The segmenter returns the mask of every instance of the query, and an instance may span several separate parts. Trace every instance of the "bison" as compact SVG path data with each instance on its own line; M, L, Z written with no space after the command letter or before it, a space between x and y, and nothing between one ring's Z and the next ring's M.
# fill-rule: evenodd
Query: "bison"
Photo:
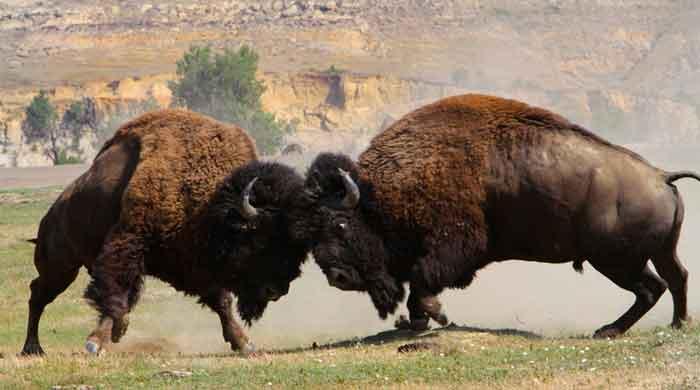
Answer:
M430 319L446 325L447 319L436 296L446 288L464 288L472 282L477 271L490 263L514 259L551 263L572 262L577 271L585 260L614 283L636 295L635 304L618 319L594 332L596 337L612 337L623 334L651 308L668 287L674 301L673 327L680 327L687 319L687 271L677 257L676 248L683 219L683 202L673 182L683 177L700 178L693 172L667 172L653 166L637 154L609 142L551 112L519 102L496 97L472 94L447 98L411 112L375 137L356 163L345 155L323 154L318 156L309 168L305 184L307 217L295 222L312 242L312 253L331 285L344 290L367 291L382 318L394 312L404 295L403 282L409 283L410 293L407 304L411 320L399 319L397 326L419 330L426 329ZM650 258L661 278L647 266Z
M263 314L267 304L286 294L291 281L298 277L308 251L305 242L295 240L289 235L286 210L303 188L304 179L290 168L279 164L259 162L253 141L242 129L222 124L204 116L182 110L164 110L143 115L123 125L98 153L91 167L64 190L41 221L33 259L39 276L31 282L27 335L22 354L43 354L38 337L38 325L44 308L74 281L80 268L84 266L92 277L84 296L99 312L98 325L87 338L86 349L97 354L109 341L118 342L128 328L128 314L137 302L146 274L161 279L186 294L199 297L199 302L219 315L226 343L246 354L255 350L231 312L232 293L236 295L238 312L248 325Z

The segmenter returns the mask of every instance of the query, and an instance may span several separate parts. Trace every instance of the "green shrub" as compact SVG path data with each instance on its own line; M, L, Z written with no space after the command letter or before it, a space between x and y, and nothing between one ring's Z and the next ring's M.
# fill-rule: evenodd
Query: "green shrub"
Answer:
M266 86L256 78L259 55L251 48L243 45L239 50L226 49L220 53L214 53L210 47L192 46L177 63L177 80L170 83L169 87L173 94L175 104L210 116L221 121L235 124L245 129L255 139L258 149L264 154L272 154L280 148L286 135L295 131L295 124L277 120L273 114L263 111L261 98Z
M32 100L25 110L26 117L23 126L23 131L26 138L30 141L40 140L47 138L52 131L55 131L57 124L56 125L57 115L56 110L49 100L46 91L42 90Z

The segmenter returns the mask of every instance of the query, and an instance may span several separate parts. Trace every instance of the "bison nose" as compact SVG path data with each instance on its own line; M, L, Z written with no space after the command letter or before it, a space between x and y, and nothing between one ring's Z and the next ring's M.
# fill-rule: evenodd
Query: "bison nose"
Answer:
M352 279L350 275L347 271L337 268L331 268L327 274L327 278L330 285L340 289L351 289Z

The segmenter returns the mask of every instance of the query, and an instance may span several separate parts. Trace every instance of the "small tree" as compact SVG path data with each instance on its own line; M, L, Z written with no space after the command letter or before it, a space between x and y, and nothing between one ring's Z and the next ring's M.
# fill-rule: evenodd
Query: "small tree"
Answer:
M86 97L81 100L73 102L66 111L65 111L61 121L61 126L67 129L73 130L75 132L80 132L86 128L94 131L97 126L97 112L95 102L93 99Z
M29 105L25 110L26 118L23 124L23 131L25 136L29 141L42 140L46 139L50 133L54 132L57 126L56 120L58 116L54 107L49 100L46 91L42 90L32 100Z
M23 132L27 140L31 142L41 142L44 146L44 153L52 162L55 165L80 162L80 158L68 155L71 148L77 150L80 132L73 131L65 126L65 114L60 126L57 120L58 116L56 109L51 103L46 92L42 90L32 100L29 105L25 110L26 117L23 123ZM71 138L73 144L69 147L63 146L65 138Z
M236 124L247 130L255 140L260 151L266 154L270 154L277 150L283 143L285 135L295 131L295 124L277 120L272 113L265 112L262 108L261 97L266 87L256 77L259 56L251 47L243 46L238 50L226 49L221 53L213 53L210 47L192 46L177 63L177 80L170 83L169 87L173 93L174 104L211 116L222 121Z

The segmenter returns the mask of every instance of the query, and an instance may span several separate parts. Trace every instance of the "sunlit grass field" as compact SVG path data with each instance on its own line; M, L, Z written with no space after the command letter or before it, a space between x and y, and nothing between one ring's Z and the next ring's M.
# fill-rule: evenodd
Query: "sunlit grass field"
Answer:
M28 284L37 275L32 262L33 246L23 240L34 237L38 222L61 189L55 187L35 190L0 190L0 388L136 388L365 388L378 387L401 388L496 388L519 389L539 388L700 389L700 327L693 326L681 332L665 327L633 332L618 340L594 340L582 337L543 338L537 335L519 331L475 329L455 326L419 334L402 331L389 331L361 340L341 340L337 343L316 348L303 344L296 349L280 350L268 349L251 358L242 358L234 353L196 354L149 347L126 352L112 351L96 358L82 353L82 345L95 320L95 314L80 298L88 277L83 271L78 280L47 309L41 323L40 338L48 356L41 358L23 358L17 356L24 340L29 293ZM132 323L149 316L157 316L157 306L176 294L166 285L149 280L148 289L138 309L133 314ZM414 352L399 353L397 348L408 343L420 343Z

